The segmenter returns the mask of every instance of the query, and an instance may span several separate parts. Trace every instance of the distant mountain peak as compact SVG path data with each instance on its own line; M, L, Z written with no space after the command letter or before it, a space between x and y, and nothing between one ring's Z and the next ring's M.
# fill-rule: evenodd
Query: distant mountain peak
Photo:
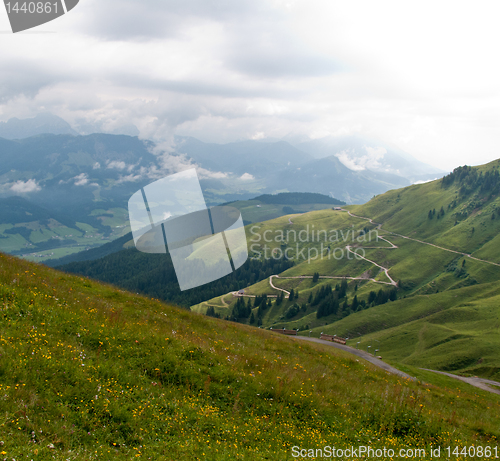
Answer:
M16 139L22 139L43 134L68 135L73 135L75 136L79 134L63 119L51 113L39 113L35 117L25 119L11 118L6 122L0 122L0 137L11 140Z
M356 135L348 136L332 136L316 139L310 139L306 141L296 142L292 145L319 159L334 156L346 167L354 171L369 171L400 176L412 182L437 178L447 172L422 162L396 146L378 139L363 137Z

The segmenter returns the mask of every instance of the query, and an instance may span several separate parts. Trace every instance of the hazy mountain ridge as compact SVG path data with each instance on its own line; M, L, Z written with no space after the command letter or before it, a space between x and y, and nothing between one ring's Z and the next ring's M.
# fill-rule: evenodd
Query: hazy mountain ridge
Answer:
M39 114L33 118L25 119L12 118L5 122L0 122L0 138L11 139L21 139L42 134L58 134L78 135L79 133L72 128L66 121L59 117L49 113L42 114Z
M291 144L317 158L328 157L334 155L347 167L356 171L370 170L379 173L385 173L403 177L412 183L421 180L435 179L444 175L444 171L421 162L402 150L382 141L355 136L340 136L338 137L329 137L313 140L290 139Z
M178 152L186 154L202 167L225 174L233 174L245 178L248 185L256 183L262 192L271 193L278 191L299 192L314 192L326 194L349 203L361 203L385 191L410 184L412 180L402 174L398 174L396 169L387 168L354 170L347 167L328 149L328 155L324 155L326 146L319 142L299 143L294 146L285 141L246 141L224 144L205 143L196 139L177 136L176 138ZM393 153L394 158L404 164L412 179L434 178L440 174L431 172L435 169L408 156L404 159ZM220 176L213 190L223 188L224 178ZM425 174L426 169L432 173Z
M31 193L31 200L57 207L69 196L78 197L80 202L93 201L98 193L98 200L117 200L123 205L136 190L151 181L170 173L162 165L163 159L152 153L155 144L125 135L94 134L85 136L51 135L41 135L16 141L0 139L0 193L5 196L14 193ZM220 146L213 144L208 146L200 141L191 138L180 144L179 152L190 156L183 164L183 168L195 165L210 171L209 177L201 176L202 185L208 201L213 203L233 200L239 196L244 199L263 193L273 193L281 191L322 193L350 202L363 201L374 195L408 183L405 179L394 175L364 171L358 172L348 169L335 157L316 160L284 142L268 143L249 141Z

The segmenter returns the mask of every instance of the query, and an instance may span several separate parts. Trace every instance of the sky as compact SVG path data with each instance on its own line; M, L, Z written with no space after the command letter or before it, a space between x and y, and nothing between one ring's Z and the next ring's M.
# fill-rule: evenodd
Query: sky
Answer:
M222 143L245 139L317 138L356 135L379 139L445 171L464 164L477 165L500 157L500 64L497 49L500 38L498 23L500 5L496 2L431 1L407 2L388 0L368 1L304 0L147 0L81 0L77 7L61 18L31 30L12 34L6 13L0 9L0 122L12 117L25 118L48 111L64 118L81 134L98 131L138 135L170 150L174 135L193 136L208 142Z

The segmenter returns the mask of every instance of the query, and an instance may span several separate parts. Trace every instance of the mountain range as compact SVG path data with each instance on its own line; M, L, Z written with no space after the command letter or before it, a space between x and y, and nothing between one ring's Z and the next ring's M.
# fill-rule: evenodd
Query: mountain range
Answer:
M445 172L437 168L432 167L414 158L399 148L391 145L380 140L351 135L347 136L327 137L314 140L297 140L292 137L289 141L292 145L316 158L322 158L334 156L340 160L345 166L355 171L364 171L368 170L373 172L405 177L412 183L434 179L441 177Z
M4 122L0 122L0 138L11 139L22 139L43 134L58 134L78 135L78 132L76 131L63 119L50 113L41 113L32 118L26 119L12 118Z
M249 140L224 144L206 143L191 137L175 137L175 149L171 152L160 151L154 143L134 136L98 133L81 136L62 119L51 114L43 114L27 120L11 119L0 124L0 200L16 195L24 199L23 206L39 206L52 216L52 221L39 222L25 215L3 225L0 232L0 250L22 254L34 243L47 251L53 248L58 250L41 256L59 257L115 239L128 232L127 201L140 188L162 177L190 167L197 167L204 196L209 205L238 200L246 200L261 194L275 194L281 192L307 192L325 194L348 203L362 203L376 195L411 183L410 171L421 173L427 166L398 151L387 151L388 161L379 156L378 164L358 163L352 169L347 167L348 162L337 151L350 143L345 140L332 147L331 140L290 143L284 140L272 141ZM351 139L352 152L370 148L359 139ZM61 215L72 225L62 224ZM434 176L432 167L428 167L430 177ZM63 239L73 249L61 244ZM0 206L10 206L8 202L1 202Z

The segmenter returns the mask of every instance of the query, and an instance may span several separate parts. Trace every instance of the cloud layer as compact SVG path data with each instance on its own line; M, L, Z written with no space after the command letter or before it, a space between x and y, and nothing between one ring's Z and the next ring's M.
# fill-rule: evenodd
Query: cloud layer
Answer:
M500 109L500 66L495 56L494 44L499 42L500 34L495 22L499 7L491 2L464 9L449 1L437 4L424 0L418 7L394 0L341 2L293 0L149 0L86 0L66 15L29 33L0 34L0 120L28 117L47 110L63 117L82 134L99 131L137 135L171 146L174 134L196 136L206 141L223 142L266 137L279 138L291 134L318 137L340 134L375 136L404 149L425 162L448 169L461 163L480 163L498 156ZM9 30L7 16L0 14L0 30Z

